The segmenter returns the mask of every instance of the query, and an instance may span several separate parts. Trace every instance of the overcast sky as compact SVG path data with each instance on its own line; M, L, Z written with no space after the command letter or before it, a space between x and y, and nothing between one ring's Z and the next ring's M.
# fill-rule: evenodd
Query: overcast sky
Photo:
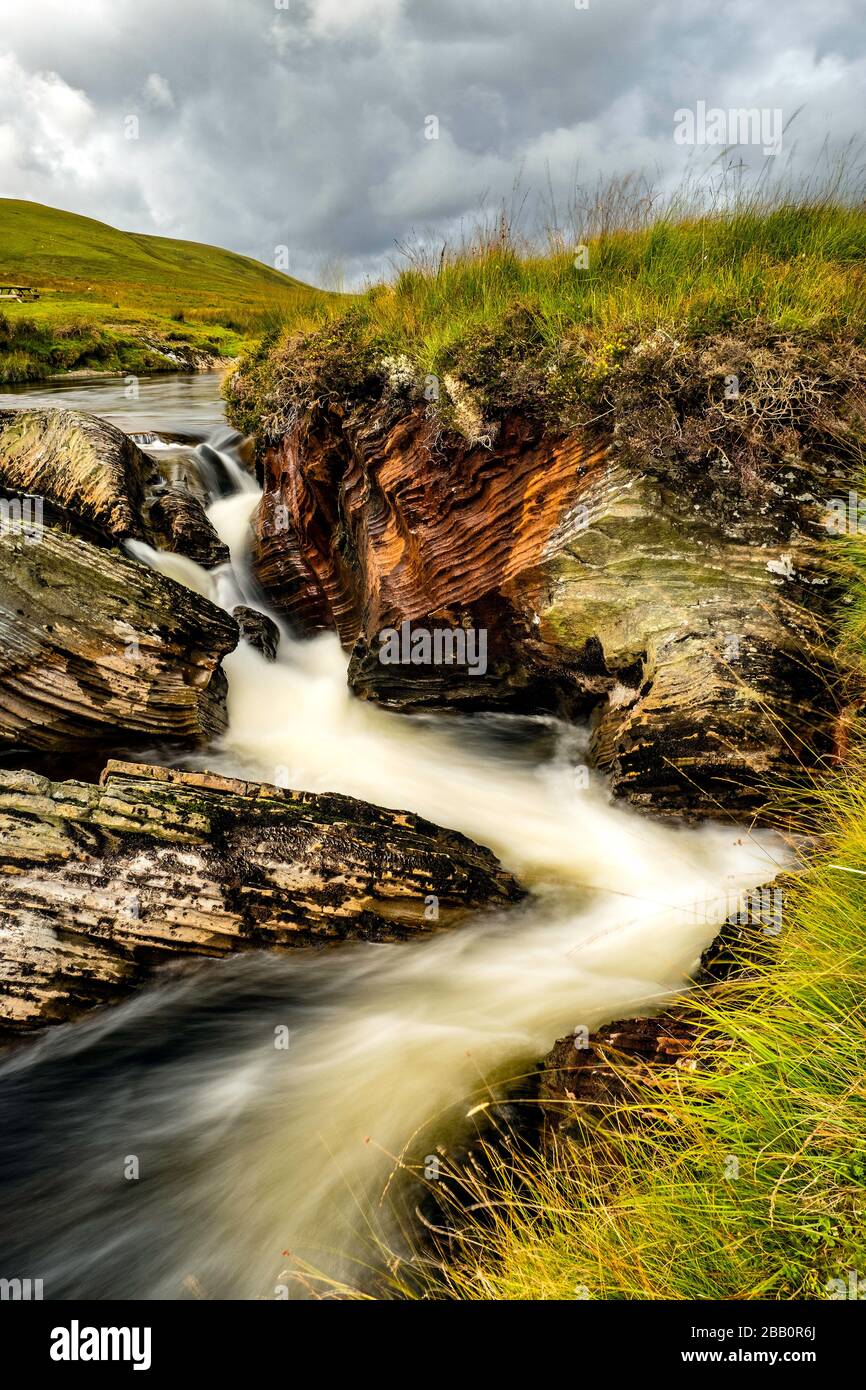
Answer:
M381 271L399 238L449 227L509 193L517 173L531 198L551 184L562 197L575 179L643 169L667 183L678 179L688 160L703 167L719 152L674 143L674 112L703 100L710 106L780 108L786 121L802 106L782 145L805 166L828 137L837 149L859 134L866 83L865 0L590 0L583 10L572 0L0 0L0 195L32 199L99 218L122 228L215 242L274 264L276 247L288 246L292 274L319 280L328 261L342 260L350 281ZM760 150L741 151L752 162Z

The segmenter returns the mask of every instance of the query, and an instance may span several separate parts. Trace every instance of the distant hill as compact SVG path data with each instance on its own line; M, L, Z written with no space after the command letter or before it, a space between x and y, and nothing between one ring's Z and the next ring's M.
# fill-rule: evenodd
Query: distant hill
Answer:
M96 220L28 201L0 199L0 284L33 285L41 294L35 303L0 302L0 382L40 377L56 371L87 368L146 370L182 366L202 357L231 357L268 327L315 313L336 298L253 259L210 245L122 231Z

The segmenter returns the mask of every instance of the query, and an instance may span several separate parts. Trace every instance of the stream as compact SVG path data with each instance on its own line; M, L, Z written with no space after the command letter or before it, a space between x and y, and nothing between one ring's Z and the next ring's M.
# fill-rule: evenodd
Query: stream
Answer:
M721 824L690 828L645 818L610 800L603 780L582 767L587 731L552 720L483 716L407 718L353 699L346 685L346 658L334 636L298 641L283 627L279 659L271 664L245 643L227 658L229 730L211 749L185 756L183 764L314 791L338 792L421 814L489 846L532 891L526 904L408 944L354 944L279 954L259 953L168 968L131 1000L56 1029L7 1054L0 1066L0 1275L43 1279L46 1298L291 1298L330 1288L359 1284L406 1241L383 1195L398 1154L423 1158L465 1127L467 1112L507 1094L506 1080L526 1073L562 1034L658 1006L690 976L702 951L742 893L774 877L784 852L776 838ZM227 451L216 375L143 381L137 401L126 400L123 380L82 380L0 396L0 404L53 404L93 410L148 441L143 447L195 452L205 436ZM248 569L249 522L260 495L233 463L240 490L212 499L209 516L231 550L232 564L213 574L135 543L136 557L230 608L241 600L263 607Z

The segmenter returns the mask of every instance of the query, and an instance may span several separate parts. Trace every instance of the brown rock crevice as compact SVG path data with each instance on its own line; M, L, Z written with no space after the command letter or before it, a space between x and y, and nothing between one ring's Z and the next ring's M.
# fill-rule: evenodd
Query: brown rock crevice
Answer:
M762 802L767 779L831 753L838 677L827 636L838 581L822 516L828 497L847 494L851 458L812 443L757 479L715 459L705 465L640 450L614 433L546 433L537 421L505 415L489 447L437 429L422 406L385 400L309 411L262 458L264 494L257 520L254 571L270 601L300 632L334 629L352 653L348 678L355 693L397 710L492 709L593 717L592 755L619 793L662 812L750 812ZM484 632L485 670L458 661L382 660L383 633L406 622L414 629Z

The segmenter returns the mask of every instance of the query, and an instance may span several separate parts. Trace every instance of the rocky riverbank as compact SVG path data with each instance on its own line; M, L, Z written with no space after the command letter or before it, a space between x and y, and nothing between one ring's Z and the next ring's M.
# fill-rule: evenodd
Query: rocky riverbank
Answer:
M55 783L26 772L0 772L0 938L4 964L0 992L0 1028L24 1029L73 1017L93 1004L119 998L167 960L358 939L400 940L455 923L474 909L517 901L522 892L489 851L412 815L385 811L344 797L303 793L212 775L112 761L96 786L74 781Z
M169 740L176 747L209 741L226 726L226 681L221 661L244 638L273 660L280 634L271 619L249 607L236 607L237 619L189 587L140 562L128 543L164 551L213 570L229 559L194 490L164 478L155 462L117 428L77 410L0 411L0 739L10 771L0 771L0 1028L21 1031L74 1017L92 1005L118 999L168 959L353 939L394 940L453 924L469 911L515 901L522 892L489 851L404 812L388 812L349 798L313 795L209 774L110 761L97 785L72 778L53 782L29 770L42 754L74 770L86 750L91 763L107 748Z
M273 608L304 632L334 630L351 653L350 684L358 695L395 709L546 710L593 720L591 760L609 776L614 792L655 813L744 815L760 807L769 782L833 752L841 678L827 639L838 574L827 535L827 507L854 486L857 426L863 416L864 355L850 343L833 349L754 334L685 345L660 332L636 344L610 379L605 407L584 423L552 419L542 396L517 411L487 398L469 381L443 381L436 406L424 402L425 378L407 361L395 385L393 363L371 363L340 390L349 373L339 358L324 367L312 348L310 373L332 371L334 390L305 393L303 367L279 357L241 370L229 385L229 405L237 420L256 426L263 497L256 521L255 573ZM486 667L417 657L383 661L384 635L406 623L423 635L443 629L485 634Z

